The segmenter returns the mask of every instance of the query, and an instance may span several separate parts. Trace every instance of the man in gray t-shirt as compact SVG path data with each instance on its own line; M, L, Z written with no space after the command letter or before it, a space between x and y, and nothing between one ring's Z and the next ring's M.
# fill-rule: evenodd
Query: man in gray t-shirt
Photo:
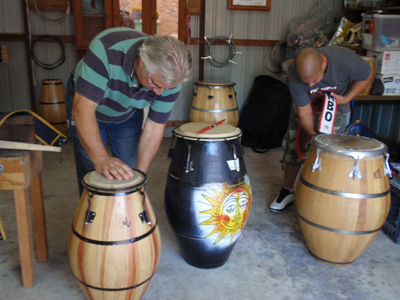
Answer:
M338 108L336 123L344 123L349 121L350 107L350 102L367 87L370 82L374 77L374 73L369 63L363 59L353 51L345 47L333 46L314 49L310 48L303 49L297 53L294 61L294 65L290 71L288 79L288 83L291 93L293 102L289 126L283 142L284 154L283 158L284 166L284 178L283 187L278 195L270 206L270 210L279 211L284 210L286 206L294 201L293 186L298 172L303 162L297 155L296 146L296 140L299 124L306 133L313 138L317 133L311 102L317 99L322 92L329 92L335 98Z

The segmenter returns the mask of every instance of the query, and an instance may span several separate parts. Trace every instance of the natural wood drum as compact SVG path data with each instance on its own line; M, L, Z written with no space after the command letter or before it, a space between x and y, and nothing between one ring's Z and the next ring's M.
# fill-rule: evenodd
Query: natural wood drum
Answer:
M102 175L94 171L88 173L84 178L83 182L85 186L73 223L69 243L69 259L72 270L81 287L88 299L97 300L130 299L141 299L147 288L157 268L161 251L161 240L157 220L146 192L144 189L145 177L144 173L134 169L134 177L129 180L108 180Z
M215 123L226 118L225 124L230 124L237 127L239 120L239 114L236 95L234 88L235 83L215 83L197 82L194 87L195 91L190 114L190 121L194 122L209 121Z
M68 131L66 119L65 93L65 89L62 80L58 79L43 79L42 82L39 105L40 103L39 110L40 108L39 114L54 127L66 136L68 136Z
M319 135L313 139L311 152L305 164L301 174L295 197L298 216L308 249L315 258L324 263L336 266L348 265L356 260L368 247L372 242L385 222L390 208L390 190L387 148L384 144L374 139L359 136L339 135Z

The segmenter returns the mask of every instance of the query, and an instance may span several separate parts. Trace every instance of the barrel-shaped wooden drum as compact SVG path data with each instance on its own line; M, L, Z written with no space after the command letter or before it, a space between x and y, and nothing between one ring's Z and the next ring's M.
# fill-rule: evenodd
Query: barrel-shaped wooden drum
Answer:
M134 177L128 180L108 180L102 175L94 171L88 173L83 179L84 189L73 223L69 243L69 259L72 270L81 287L88 299L97 300L130 299L141 299L158 265L161 251L161 241L157 220L144 187L146 174L134 169Z
M356 260L368 247L372 242L385 222L390 208L390 186L388 177L390 173L388 162L387 147L382 143L374 139L359 136L339 135L319 135L313 139L311 152L302 170L295 196L298 216L301 228L309 251L315 258L324 263L336 266L348 265Z
M65 90L62 79L43 79L42 82L40 95L39 108L39 114L48 122L54 127L66 136L68 136L68 131L66 119L65 92Z
M190 120L193 122L209 121L215 123L221 120L226 119L225 123L237 126L239 121L239 113L236 95L234 88L235 83L208 83L198 81L194 86L194 97L192 103L190 115Z
M213 123L210 122L191 122L173 130L175 146L171 146L170 154L171 162L168 175L165 193L165 206L168 219L177 239L182 257L191 265L200 268L215 268L223 265L228 259L239 236L244 228L251 206L251 190L243 156L243 152L240 140L241 130L229 124L222 124L201 134L196 133Z

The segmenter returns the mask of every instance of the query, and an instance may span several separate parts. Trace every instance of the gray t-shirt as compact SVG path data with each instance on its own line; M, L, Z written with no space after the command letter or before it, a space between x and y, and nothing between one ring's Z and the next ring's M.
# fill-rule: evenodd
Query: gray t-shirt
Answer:
M305 106L317 97L323 91L331 91L340 95L344 95L349 85L351 80L358 81L362 81L367 79L371 71L371 67L369 63L363 59L353 51L347 48L339 46L327 46L329 47L316 48L316 50L328 58L328 65L323 78L321 81L312 87L300 80L294 67L291 68L288 79L288 83L294 103L299 107ZM346 112L350 111L350 104L338 106L338 110L342 112Z

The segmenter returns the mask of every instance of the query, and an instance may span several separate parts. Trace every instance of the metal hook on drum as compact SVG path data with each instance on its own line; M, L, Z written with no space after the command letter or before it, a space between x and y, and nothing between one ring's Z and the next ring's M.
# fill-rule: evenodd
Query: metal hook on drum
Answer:
M359 170L358 166L359 162L359 158L356 158L356 162L352 170L349 172L348 177L351 178L353 177L354 180L356 178L361 179L362 177L362 176Z
M391 179L392 177L392 173L389 163L389 158L390 154L388 153L386 153L385 156L386 157L384 169L384 176L388 175Z
M317 151L316 158L312 166L312 172L314 172L316 170L321 171L321 159L319 155L320 154L320 150L318 148Z

